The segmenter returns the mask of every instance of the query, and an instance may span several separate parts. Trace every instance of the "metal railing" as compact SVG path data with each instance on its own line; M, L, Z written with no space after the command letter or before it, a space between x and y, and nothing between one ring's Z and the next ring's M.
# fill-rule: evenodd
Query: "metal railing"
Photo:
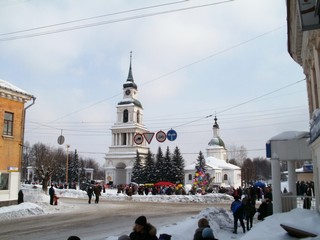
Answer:
M283 194L281 198L282 202L282 211L285 212L291 211L292 209L297 208L303 208L315 210L316 209L315 205L315 201L314 197L308 196L301 196L293 195L289 193L285 194Z

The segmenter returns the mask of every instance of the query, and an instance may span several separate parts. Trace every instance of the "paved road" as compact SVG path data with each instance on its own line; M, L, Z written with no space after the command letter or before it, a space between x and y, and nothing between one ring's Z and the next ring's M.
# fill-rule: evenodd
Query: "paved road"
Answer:
M61 198L60 201L71 206L77 205L82 210L74 210L42 216L35 216L0 222L0 240L55 240L59 239L63 240L67 239L69 235L77 235L84 240L104 240L109 236L117 236L130 233L134 222L137 216L142 215L146 215L149 222L158 228L161 226L174 223L178 220L182 220L190 216L196 215L205 208L214 206L219 207L225 207L229 208L230 204L214 204L188 203L158 203L144 202L122 201L109 201L103 200L98 204L88 204L86 199L75 199Z

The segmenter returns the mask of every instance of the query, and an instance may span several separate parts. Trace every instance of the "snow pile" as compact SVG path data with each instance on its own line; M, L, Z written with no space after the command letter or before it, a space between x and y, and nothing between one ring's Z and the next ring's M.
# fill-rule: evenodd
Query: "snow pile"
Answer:
M0 221L4 221L6 220L24 217L28 216L39 215L43 215L47 213L38 205L34 203L26 202L27 203L22 203L18 205L15 205L7 207L1 207L0 210Z

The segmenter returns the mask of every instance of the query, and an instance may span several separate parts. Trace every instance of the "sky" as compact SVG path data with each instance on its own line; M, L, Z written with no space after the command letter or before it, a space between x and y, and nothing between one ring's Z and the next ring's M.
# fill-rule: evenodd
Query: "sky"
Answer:
M122 100L122 88L127 78L132 50L132 68L134 80L138 87L138 97L144 109L144 124L150 132L174 130L178 133L176 141L159 143L154 138L150 145L152 153L156 153L159 146L164 150L169 147L172 152L175 147L179 147L186 163L194 162L200 151L204 152L213 134L214 115L218 117L221 137L228 148L245 146L249 158L266 157L265 144L272 137L284 131L309 131L309 119L305 77L301 67L293 61L287 51L286 6L285 1L273 0L199 0L177 1L161 0L147 1L111 0L107 1L71 0L2 0L0 6L0 78L11 83L36 97L35 104L28 108L26 119L25 140L32 144L40 142L56 148L70 146L69 151L77 151L83 158L93 158L102 164L111 142L111 128L116 120L116 104ZM66 140L59 146L57 139L62 134Z
M253 228L244 234L239 230L237 235L232 233L233 216L229 210L221 208L211 207L206 207L197 214L178 221L174 224L167 224L165 223L161 226L157 226L157 233L166 233L172 236L171 240L185 240L187 236L193 236L196 229L198 220L203 217L207 218L216 238L221 239L230 239L253 240L259 239L264 240L274 239L275 240L296 239L288 235L285 230L281 228L280 224L284 224L311 232L320 236L319 223L320 225L320 217L316 211L298 208L286 213L276 214L269 216L263 221L257 221L256 216L254 218ZM0 207L0 221L6 221L18 218L38 215L51 214L58 214L64 212L63 210L74 211L83 211L83 204L75 204L72 206L63 202L63 198L60 198L57 206L52 207L49 203L49 196L40 191L31 188L33 185L23 185L24 199L24 203L7 207ZM214 203L218 201L223 201L228 202L232 201L231 196L220 194L209 194L207 195L172 195L168 196L164 195L147 196L143 195L133 195L132 201L173 202L199 202ZM60 190L56 189L56 195L71 198L83 198L87 199L86 192L77 190L67 189ZM105 199L122 201L126 199L125 194L116 194L116 189L106 189L106 193L102 193L101 199ZM117 240L124 229L119 229L119 234L106 236L105 240ZM320 239L319 236L315 238L303 238L306 239ZM102 234L97 232L98 237ZM132 229L128 229L128 234Z

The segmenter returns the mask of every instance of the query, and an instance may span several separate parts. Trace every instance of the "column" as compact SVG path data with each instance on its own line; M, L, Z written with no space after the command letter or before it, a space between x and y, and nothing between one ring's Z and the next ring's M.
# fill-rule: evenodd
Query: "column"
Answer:
M295 161L288 161L288 187L289 187L288 191L292 193L293 195L297 195L296 186L296 179L295 164L296 166Z
M273 213L281 213L282 211L281 192L281 182L280 165L280 161L279 159L271 158L272 182L272 186L273 204Z

